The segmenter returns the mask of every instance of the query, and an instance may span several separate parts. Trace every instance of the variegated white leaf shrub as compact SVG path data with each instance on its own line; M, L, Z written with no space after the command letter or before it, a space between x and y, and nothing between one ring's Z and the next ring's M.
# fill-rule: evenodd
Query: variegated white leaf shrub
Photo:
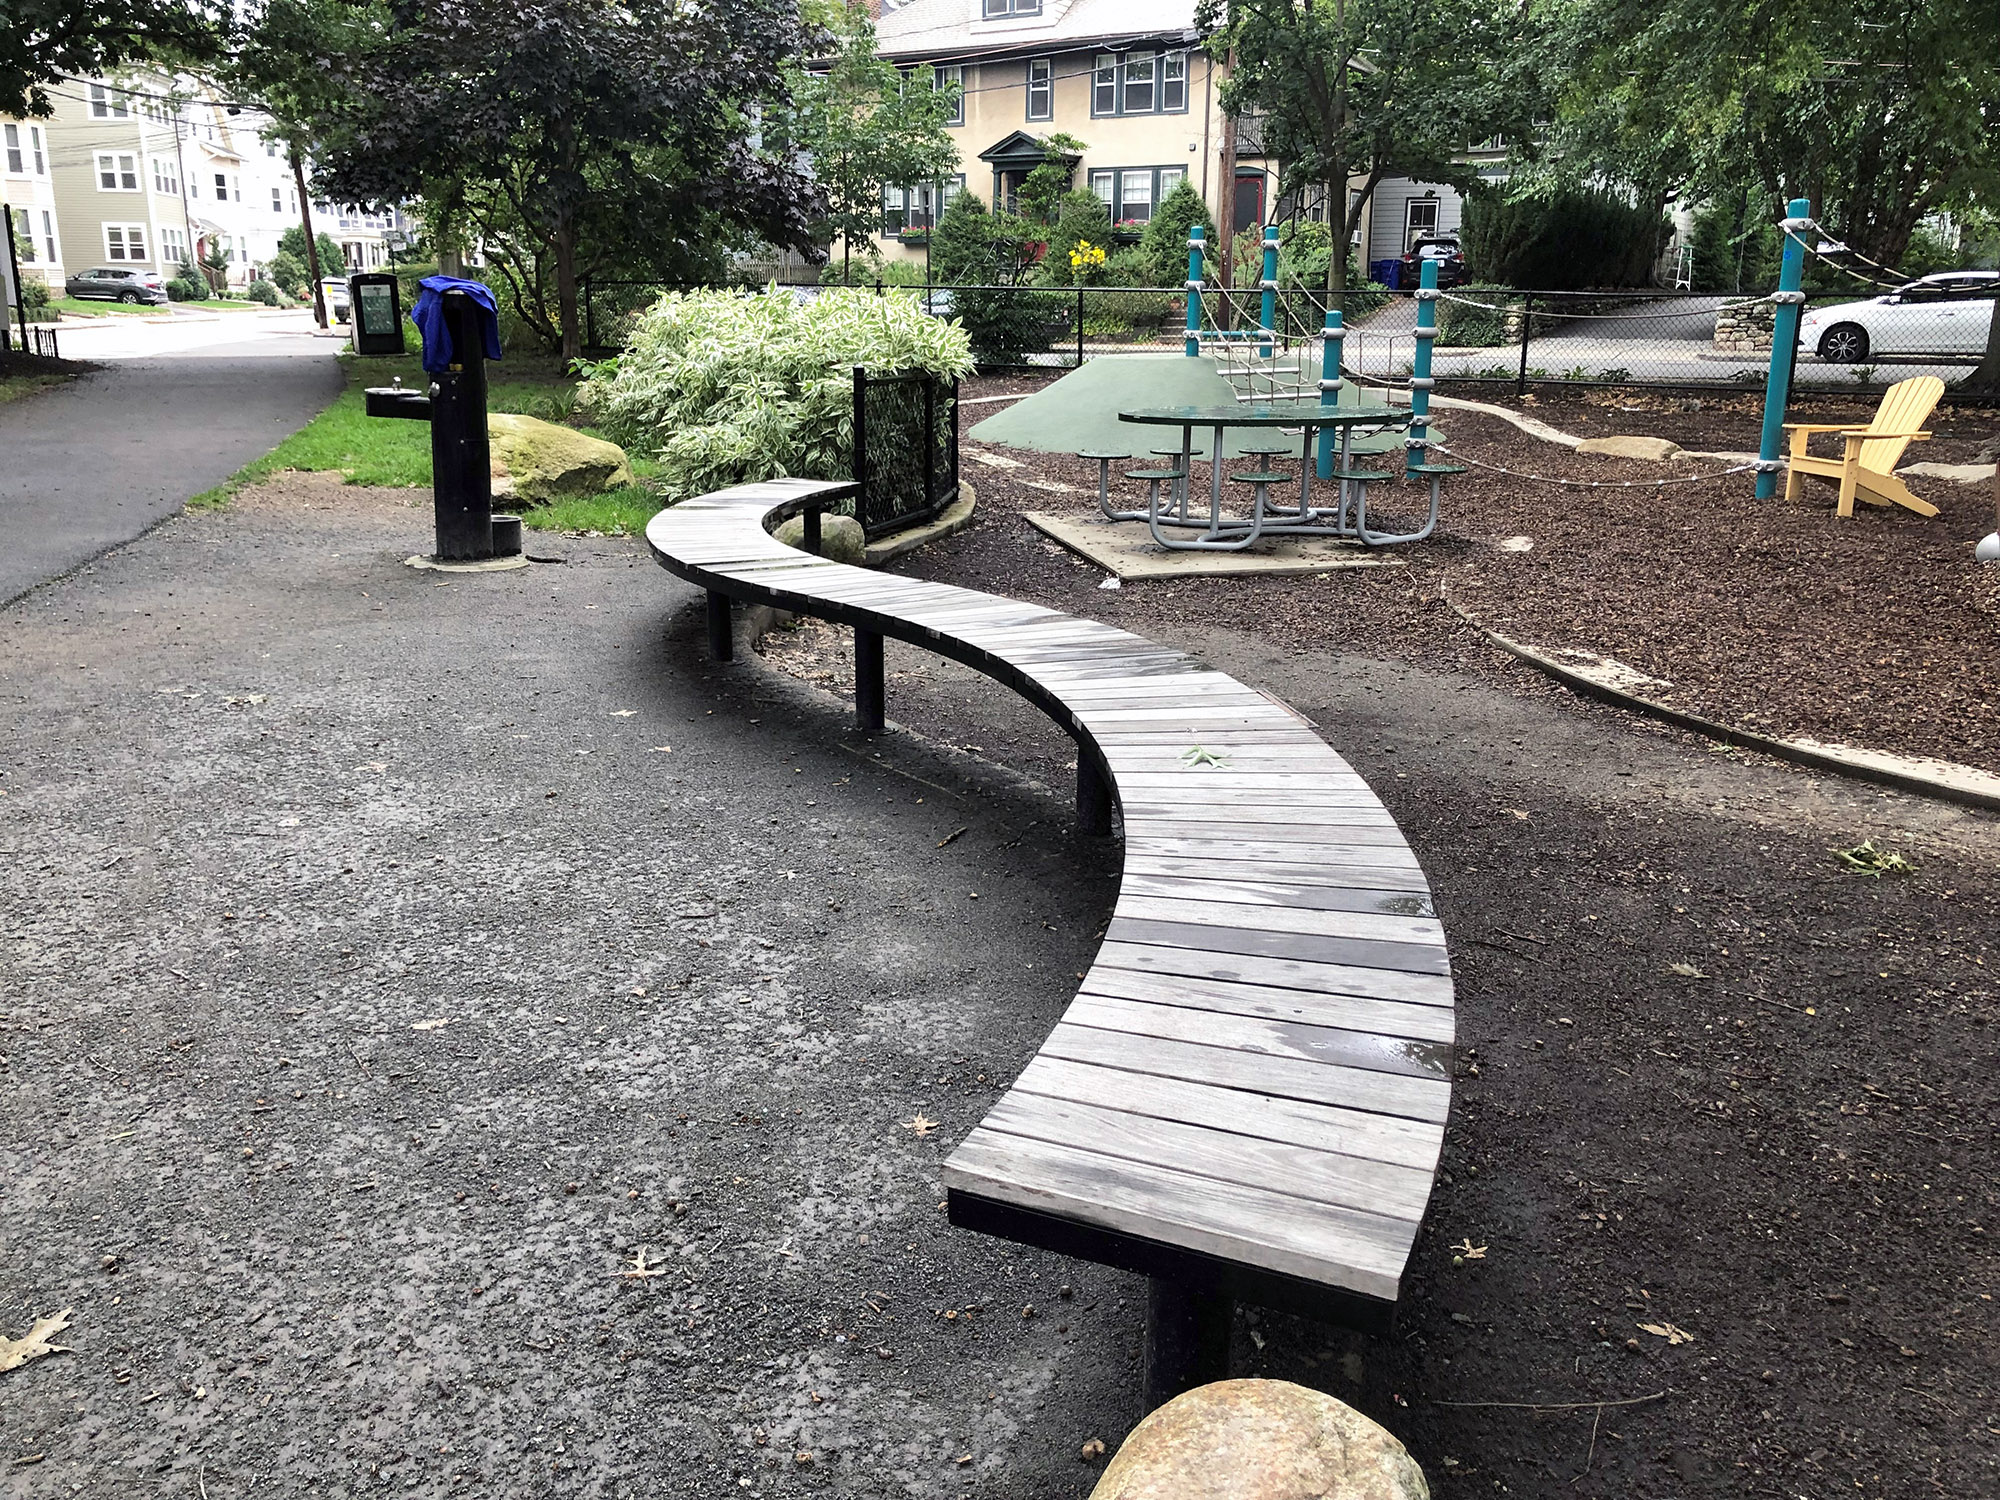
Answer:
M859 364L874 372L922 369L947 379L968 374L974 365L967 336L961 325L926 314L913 294L829 288L803 300L774 286L759 294L711 289L665 295L640 317L626 353L591 375L579 400L602 428L630 450L656 458L670 498L675 500L736 484L778 477L845 478L851 474L852 368Z

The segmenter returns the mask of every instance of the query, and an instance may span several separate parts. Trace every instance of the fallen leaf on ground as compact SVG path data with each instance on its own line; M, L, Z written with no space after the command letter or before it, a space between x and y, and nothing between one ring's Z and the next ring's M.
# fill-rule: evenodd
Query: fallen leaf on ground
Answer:
M1704 978L1709 977L1694 964L1687 961L1678 961L1668 965L1668 972L1687 978Z
M1197 745L1183 752L1180 758L1187 768L1192 769L1207 766L1223 767L1228 763L1226 756Z
M1105 1445L1101 1439L1094 1438L1085 1442L1081 1448L1081 1456L1086 1461L1091 1461L1101 1457L1105 1451Z
M1671 1347L1694 1342L1694 1336L1672 1324L1660 1323L1637 1325L1641 1331L1666 1339Z
M632 1265L610 1274L623 1278L642 1280L667 1274L664 1263L650 1260L646 1249L642 1247L634 1256Z
M12 1340L0 1336L0 1372L11 1370L30 1361L55 1352L71 1352L67 1346L53 1345L47 1341L69 1325L74 1308L66 1308L62 1312L37 1320L22 1339Z
M636 716L637 710L621 710L611 711L611 716L618 717L625 717Z
M434 1018L413 1023L411 1029L419 1031L434 1031L442 1028L451 1023L449 1018Z
M920 1137L926 1136L938 1128L938 1123L921 1114L917 1114L910 1119L901 1122L903 1128L909 1129Z
M1466 1259L1485 1259L1489 1247L1483 1245L1475 1247L1468 1237L1459 1243L1450 1247L1454 1253Z

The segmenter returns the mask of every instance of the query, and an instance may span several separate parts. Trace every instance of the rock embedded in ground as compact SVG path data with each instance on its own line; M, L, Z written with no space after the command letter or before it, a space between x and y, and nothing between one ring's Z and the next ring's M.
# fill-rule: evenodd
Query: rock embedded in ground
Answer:
M819 555L830 560L857 566L863 566L866 552L866 538L861 524L853 518L839 515L822 516L822 537ZM790 547L805 550L803 518L795 517L780 524L774 533L777 540Z
M1429 1489L1420 1469L1394 1435L1336 1399L1289 1382L1257 1378L1221 1381L1189 1391L1154 1411L1130 1433L1091 1494L1090 1500L1429 1500Z
M1574 451L1581 455L1599 455L1662 462L1681 456L1683 449L1670 440L1657 437L1633 435L1614 435L1603 437L1586 439L1577 445Z
M563 499L590 496L629 486L634 481L626 453L616 445L546 421L518 414L492 413L487 417L495 495L530 503L547 503Z

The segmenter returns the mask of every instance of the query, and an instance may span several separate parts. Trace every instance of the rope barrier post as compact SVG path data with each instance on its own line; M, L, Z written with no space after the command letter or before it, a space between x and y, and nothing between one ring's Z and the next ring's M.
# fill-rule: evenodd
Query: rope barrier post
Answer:
M1432 375L1432 352L1436 335L1436 301L1440 294L1437 285L1439 260L1427 257L1421 264L1420 286L1415 295L1418 304L1414 343L1413 373L1410 380L1411 396L1411 419L1405 446L1406 477L1411 453L1416 453L1418 462L1426 461L1428 445L1428 416Z
M1516 387L1517 400L1524 397L1526 392L1528 365L1528 349L1532 326L1533 296L1531 292L1524 295L1522 310L1521 342Z
M1811 205L1808 199L1796 198L1789 202L1785 219L1779 225L1784 238L1778 290L1773 299L1776 304L1773 338L1763 416L1755 494L1759 500L1772 498L1776 491L1779 465L1779 449L1795 360L1803 294L1801 288L1805 248L1801 235L1810 222Z
M1190 358L1198 357L1201 322L1202 263L1204 252L1204 227L1197 224L1191 227L1189 241L1189 265L1188 269L1185 355Z
M1261 339L1261 358L1268 359L1275 358L1275 341L1277 277L1279 227L1275 224L1267 224L1264 229L1260 319Z
M1344 334L1343 315L1340 309L1330 307L1325 316L1322 367L1320 382L1320 404L1324 409L1339 405ZM1324 428L1319 430L1316 466L1319 479L1331 479L1335 452L1335 438L1332 429Z

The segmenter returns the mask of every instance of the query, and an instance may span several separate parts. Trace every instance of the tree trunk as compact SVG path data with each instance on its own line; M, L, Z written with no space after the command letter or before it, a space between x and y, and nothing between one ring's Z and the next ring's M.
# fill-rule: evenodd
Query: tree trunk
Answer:
M1346 183L1344 179L1325 184L1328 225L1333 234L1326 286L1327 291L1337 293L1346 290L1346 264L1348 247L1363 204L1356 202L1350 211Z
M561 354L566 363L581 357L576 268L576 242L573 216L565 213L558 223L554 239L556 282Z
M1233 247L1236 198L1237 119L1226 113L1222 124L1220 150L1221 156L1217 200L1217 233L1215 250L1219 264L1219 283L1226 288L1233 285Z
M318 326L323 329L330 327L321 280L322 273L311 215L309 196L300 158L294 151L291 158L302 221L315 318Z
M1990 321L1984 353L1978 366L1965 383L1965 388L1982 390L2000 395L2000 300L1996 300Z

